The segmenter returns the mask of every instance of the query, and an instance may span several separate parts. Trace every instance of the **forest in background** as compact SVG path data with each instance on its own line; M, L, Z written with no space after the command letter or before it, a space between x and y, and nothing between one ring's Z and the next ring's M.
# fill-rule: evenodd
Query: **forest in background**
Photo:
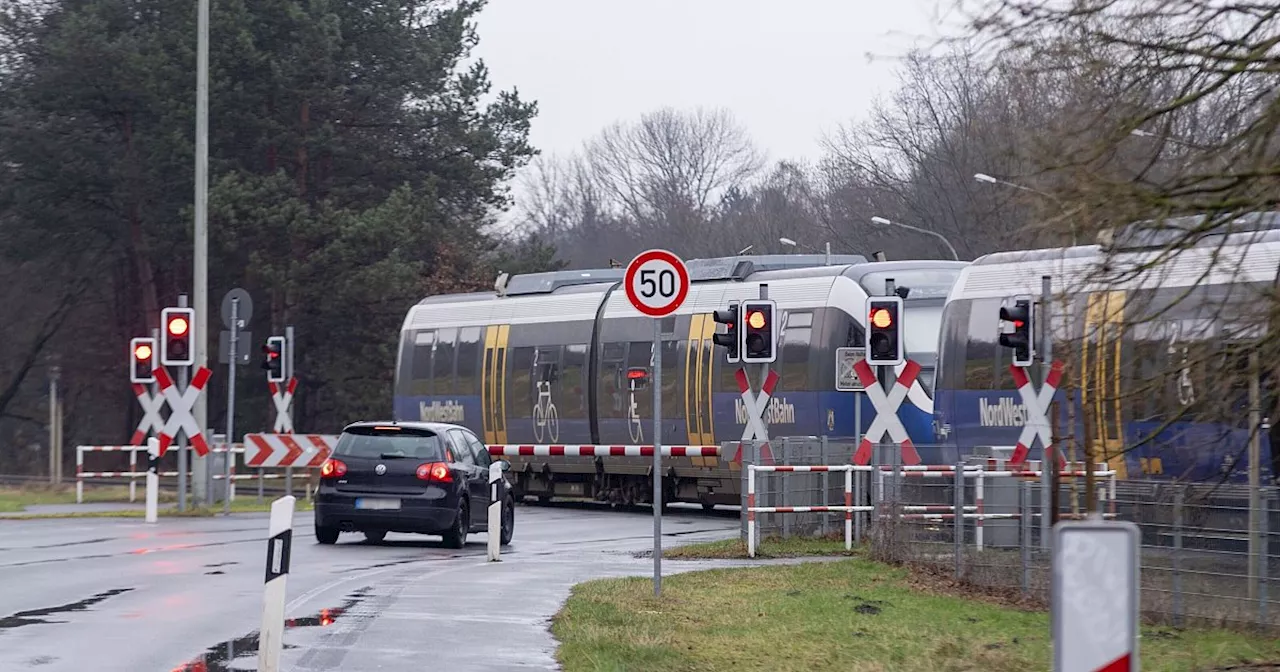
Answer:
M816 161L769 160L727 109L654 109L601 130L571 156L544 156L528 142L538 105L514 91L492 91L487 68L469 55L483 33L480 0L414 0L378 3L225 0L214 4L211 23L209 228L211 319L227 289L243 286L255 298L254 339L294 326L297 332L296 430L330 432L352 420L388 414L398 326L409 306L426 295L490 288L497 274L621 264L656 241L687 258L787 251L883 252L890 258L973 258L991 251L1090 242L1100 229L1140 218L1192 212L1232 213L1274 207L1276 196L1276 11L1192 0L1141 0L1069 12L1046 0L973 0L971 35L901 60L898 85L866 118L826 137ZM190 290L195 108L195 11L176 0L20 0L0 4L0 302L11 316L0 323L0 471L40 473L48 444L47 374L53 364L61 369L66 446L126 442L141 416L126 377L127 343L157 326L159 310ZM252 368L237 381L237 426L242 432L270 427L271 407L260 371ZM208 393L210 426L225 427L226 370L217 366ZM873 215L934 233L873 224ZM218 325L211 325L211 360L216 364ZM1193 230L1170 247L1190 246L1198 234ZM518 170L526 181L517 201L513 188Z

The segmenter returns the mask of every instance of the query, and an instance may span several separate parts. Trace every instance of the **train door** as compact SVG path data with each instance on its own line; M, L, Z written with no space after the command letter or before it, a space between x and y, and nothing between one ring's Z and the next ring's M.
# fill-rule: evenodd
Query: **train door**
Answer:
M688 336L684 352L683 375L684 406L688 445L711 445L715 442L712 422L712 378L714 343L712 338L716 330L716 324L711 314L695 314L690 317ZM691 457L692 466L714 467L717 461L716 457Z
M484 439L487 444L505 444L507 440L505 392L506 392L506 355L510 326L504 325L490 325L485 331L485 338L481 392L482 396Z
M1126 291L1101 291L1088 294L1083 335L1080 380L1081 402L1086 430L1085 439L1090 442L1095 459L1103 459L1121 480L1127 478L1124 445L1124 431L1122 411L1121 364L1123 319L1126 299Z

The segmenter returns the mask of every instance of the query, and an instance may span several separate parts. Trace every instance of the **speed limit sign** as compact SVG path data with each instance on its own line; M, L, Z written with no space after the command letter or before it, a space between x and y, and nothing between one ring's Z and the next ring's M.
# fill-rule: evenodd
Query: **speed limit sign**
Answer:
M689 276L684 262L676 255L666 250L652 249L637 255L627 266L624 283L627 297L632 305L640 312L652 317L659 318L669 315L679 309L687 297L689 289Z

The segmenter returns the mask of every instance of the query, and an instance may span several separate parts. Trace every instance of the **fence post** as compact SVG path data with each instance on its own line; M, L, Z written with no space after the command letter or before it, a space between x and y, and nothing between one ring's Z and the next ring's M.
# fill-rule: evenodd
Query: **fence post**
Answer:
M1020 525L1021 529L1020 544L1022 571L1022 589L1024 597L1030 597L1030 586L1033 512L1031 492L1032 482L1024 480L1019 482L1019 493Z
M852 523L853 489L852 485L853 479L853 475L852 464L845 469L845 491L844 501L847 508L845 512L845 546L846 550L851 550L852 546ZM823 516L824 521L827 516Z
M83 503L83 482L81 474L83 470L84 453L81 446L76 446L76 503L79 504Z
M755 506L755 465L750 463L744 471L747 478L747 504L746 508L747 516L747 548L749 557L755 557L755 539L756 535L755 512L753 509Z
M863 471L854 472L851 468L850 472L853 476L855 480L854 486L855 490L855 500L859 506L863 506L865 490L863 486ZM861 543L863 531L863 512L857 512L855 515L855 540L859 543Z
M489 561L500 561L501 516L502 496L501 488L502 484L502 462L492 462L489 467L489 480L491 501L488 510L487 554Z
M1052 477L1050 466L1051 451L1046 448L1043 452L1043 458L1040 462L1040 470L1041 476L1040 480L1041 494L1040 519L1040 548L1045 551L1050 550L1051 538L1052 508L1056 508L1057 502L1052 501L1053 494Z
M791 499L790 494L791 479L775 472L771 476L780 491L780 506L784 507L788 506ZM791 465L790 437L782 437L782 465ZM782 537L785 539L790 537L791 520L793 516L781 515L782 529Z
M1181 557L1182 542L1184 491L1182 486L1179 484L1174 486L1173 529L1173 539L1174 549L1172 555L1172 600L1173 622L1175 627L1181 627L1183 618L1180 555Z
M746 542L748 526L747 522L748 518L747 506L748 490L748 467L751 463L748 458L743 445L739 442L738 448L741 460L740 509L740 536L744 543ZM728 442L722 445L722 453L726 453L729 449Z
M1270 534L1269 525L1269 518L1271 510L1272 488L1261 488L1261 509L1259 519L1259 536L1261 540L1259 571L1259 624L1268 624L1268 587Z
M965 470L963 461L958 461L955 466L954 487L953 499L954 503L954 554L955 578L959 580L962 573L962 563L964 536L964 486Z
M822 472L820 476L822 496L821 500L815 503L819 505L825 504L829 500L830 494L829 472ZM825 465L831 464L828 453L828 437L824 435L820 437L820 464ZM821 534L825 538L829 531L829 521L827 515L820 516Z

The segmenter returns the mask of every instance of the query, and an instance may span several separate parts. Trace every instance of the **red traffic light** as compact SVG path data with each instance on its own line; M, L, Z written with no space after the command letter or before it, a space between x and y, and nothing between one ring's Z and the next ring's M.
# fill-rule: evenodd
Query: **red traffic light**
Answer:
M181 336L187 333L189 326L187 321L184 317L178 316L170 320L167 326L167 329L169 333L175 336Z
M747 317L747 325L754 329L760 329L765 327L766 323L766 318L763 311L752 311Z
M134 351L134 355L137 360L142 361L150 360L153 354L151 346L147 344L139 344Z
M893 322L893 317L890 311L885 308L877 308L871 311L870 321L874 327L881 328L887 328L891 326Z

